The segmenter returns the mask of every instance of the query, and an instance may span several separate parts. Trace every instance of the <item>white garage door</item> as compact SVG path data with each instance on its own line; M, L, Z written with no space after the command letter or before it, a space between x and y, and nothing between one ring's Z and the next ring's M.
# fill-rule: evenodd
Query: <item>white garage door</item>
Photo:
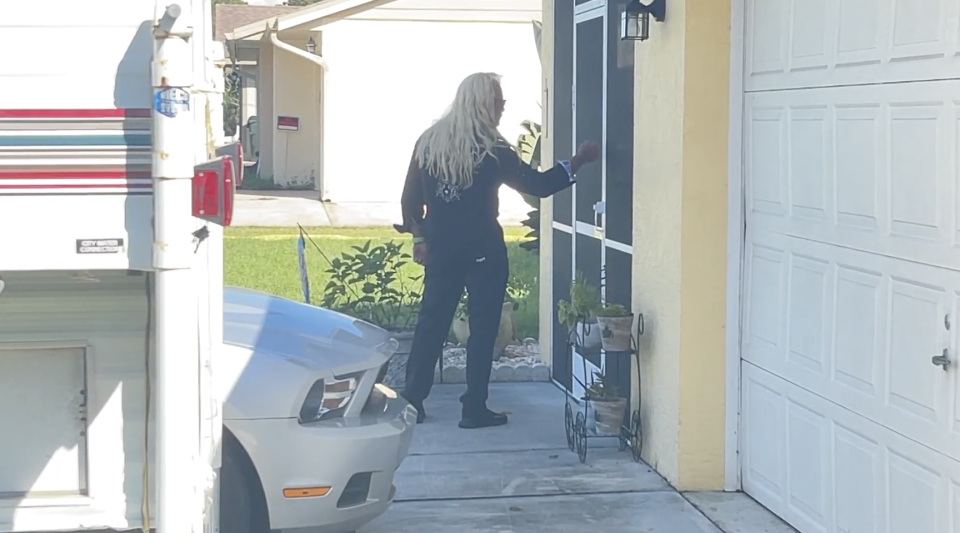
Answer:
M960 0L747 0L744 159L747 216L743 308L741 452L743 489L803 532L894 533L954 533L960 531L960 391L957 383L960 322L960 229L958 154L960 118ZM935 365L932 357L945 354L951 363L945 368Z

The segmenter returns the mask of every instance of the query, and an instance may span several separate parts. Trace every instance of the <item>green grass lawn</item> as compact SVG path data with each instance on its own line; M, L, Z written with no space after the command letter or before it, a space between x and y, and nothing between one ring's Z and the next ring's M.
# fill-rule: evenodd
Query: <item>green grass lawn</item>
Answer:
M227 227L225 239L225 284L255 289L300 301L303 300L296 249L299 230L294 227L269 228L265 227ZM325 271L329 266L324 255L331 260L344 252L353 253L353 246L360 246L369 241L375 244L393 240L409 248L409 241L391 228L342 228L315 227L304 229L316 245L307 242L306 257L313 302L317 304L322 298L322 290L330 279ZM517 338L529 337L538 338L538 256L519 247L527 228L505 228L511 267L512 285L527 288L514 314L517 326ZM412 262L404 267L402 274L407 278L422 274L422 268Z

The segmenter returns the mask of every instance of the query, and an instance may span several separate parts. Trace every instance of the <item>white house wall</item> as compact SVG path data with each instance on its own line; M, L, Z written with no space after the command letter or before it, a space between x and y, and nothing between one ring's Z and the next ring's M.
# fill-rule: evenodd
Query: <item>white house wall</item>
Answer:
M420 133L440 117L452 100L458 85L465 76L478 71L491 71L501 74L507 104L500 131L510 140L515 140L521 132L520 123L524 120L540 121L541 73L531 23L471 23L358 20L348 19L323 29L324 56L331 66L325 110L328 114L325 169L327 197L334 202L398 202L413 146ZM501 212L523 214L527 209L518 194L504 189L501 193Z
M321 68L291 53L274 47L273 52L274 70L273 107L277 117L288 116L299 118L299 131L278 131L276 123L259 125L260 132L268 128L272 131L274 180L286 186L302 186L316 184L320 175L321 132L320 109L320 89L322 85ZM301 49L306 46L297 42L290 42Z

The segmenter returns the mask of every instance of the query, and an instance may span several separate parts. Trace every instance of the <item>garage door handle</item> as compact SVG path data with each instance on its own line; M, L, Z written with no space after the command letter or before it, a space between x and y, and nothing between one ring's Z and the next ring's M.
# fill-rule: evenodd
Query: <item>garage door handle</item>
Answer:
M948 356L948 350L944 348L942 355L932 357L932 364L937 366L941 366L945 372L946 371L951 362Z

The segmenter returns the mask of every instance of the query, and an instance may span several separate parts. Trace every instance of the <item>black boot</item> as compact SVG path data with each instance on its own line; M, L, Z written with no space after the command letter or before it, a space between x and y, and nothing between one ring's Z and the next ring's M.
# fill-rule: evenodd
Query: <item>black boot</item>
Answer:
M400 395L417 410L417 424L423 423L426 417L425 411L422 402L413 401L408 398L403 394Z
M499 426L507 424L508 418L506 414L494 412L485 407L479 410L469 410L465 408L462 413L462 418L459 424L459 428L470 429L475 429L489 427Z

